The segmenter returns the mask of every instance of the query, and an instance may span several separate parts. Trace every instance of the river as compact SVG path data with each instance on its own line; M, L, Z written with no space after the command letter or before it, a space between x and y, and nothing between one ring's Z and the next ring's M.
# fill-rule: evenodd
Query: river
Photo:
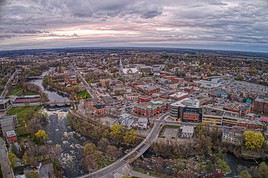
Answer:
M45 109L42 110L48 114L48 123L44 129L45 129L48 134L49 139L47 143L54 144L58 144L61 148L61 156L60 161L63 168L64 176L70 178L76 177L85 174L82 164L83 145L87 139L78 133L73 130L69 125L68 127L67 119L67 115L69 108L63 108L53 109L53 111ZM65 101L69 99L60 95L57 92L46 90L42 84L42 79L35 79L28 82L36 85L40 87L43 92L47 94L49 101ZM42 75L43 76L47 74L45 71Z

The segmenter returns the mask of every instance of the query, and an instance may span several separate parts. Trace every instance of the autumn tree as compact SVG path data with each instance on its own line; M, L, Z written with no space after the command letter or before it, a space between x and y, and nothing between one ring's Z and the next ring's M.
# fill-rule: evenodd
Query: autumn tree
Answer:
M135 130L131 129L132 130L127 131L123 137L125 143L128 144L132 144L136 142L137 138L137 134Z
M242 170L239 174L239 178L252 178L252 177L247 170Z
M40 178L40 177L37 171L30 171L26 173L26 178Z
M92 154L94 154L95 153L97 149L95 144L91 143L87 143L86 145L85 143L84 150L84 155L86 156Z
M122 140L124 129L122 125L118 124L113 124L111 128L110 134L112 138L119 141Z
M8 157L12 168L15 168L17 160L17 159L16 155L12 152L8 152Z
M262 147L265 139L262 133L261 132L251 131L245 131L243 134L246 148L251 150L263 148Z
M34 135L34 140L38 143L43 143L48 139L48 135L47 135L46 131L42 130L38 130Z
M258 170L258 174L259 176L257 177L264 178L268 178L268 165L264 162L260 163L260 164L257 169Z
M106 138L101 138L100 141L99 140L97 145L98 147L101 151L105 151L105 150L110 143L108 139Z

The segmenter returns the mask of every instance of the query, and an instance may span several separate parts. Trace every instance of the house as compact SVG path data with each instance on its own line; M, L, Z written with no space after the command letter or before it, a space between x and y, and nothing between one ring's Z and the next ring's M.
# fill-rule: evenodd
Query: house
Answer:
M148 127L148 122L149 122L147 118L143 118L141 116L138 120L137 125L137 127L143 129L147 129Z
M3 136L6 137L7 135L5 134L9 131L15 130L17 122L16 116L2 116L4 117L0 117L0 125Z
M225 128L222 133L222 142L236 145L241 145L242 143L243 138L242 137L242 132L239 130L229 129Z
M0 98L0 112L4 112L8 110L11 106L11 101L8 99L6 99Z
M191 126L184 125L183 127L182 125L181 132L181 137L184 138L192 138L194 133L194 128L195 127Z

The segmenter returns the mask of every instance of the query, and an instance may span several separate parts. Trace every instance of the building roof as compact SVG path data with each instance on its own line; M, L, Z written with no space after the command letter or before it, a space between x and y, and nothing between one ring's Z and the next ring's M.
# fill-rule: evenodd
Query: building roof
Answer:
M0 98L0 104L4 104L10 101L11 100L7 99Z
M199 108L200 106L200 101L198 99L186 98L184 99L183 99L174 103L171 104L171 106L180 107L190 107Z
M194 132L194 127L192 126L182 126L182 133L186 133L193 134Z
M261 117L260 120L262 122L268 123L268 117Z
M138 68L123 68L122 71L124 74L134 74L138 72Z
M179 98L184 97L188 95L188 93L184 92L179 92L175 93L169 96L175 98Z

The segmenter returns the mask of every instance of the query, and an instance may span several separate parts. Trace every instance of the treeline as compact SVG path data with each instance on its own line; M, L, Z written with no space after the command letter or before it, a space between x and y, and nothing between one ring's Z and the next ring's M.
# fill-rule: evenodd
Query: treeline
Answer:
M135 130L129 130L123 126L118 124L113 125L111 128L104 126L100 124L94 124L90 122L84 120L80 118L75 117L69 113L67 119L68 117L68 123L77 131L88 138L89 138L90 142L86 143L84 146L84 157L83 162L86 170L90 172L99 169L108 165L117 159L123 156L125 151L132 148L138 144L141 140L136 133Z

